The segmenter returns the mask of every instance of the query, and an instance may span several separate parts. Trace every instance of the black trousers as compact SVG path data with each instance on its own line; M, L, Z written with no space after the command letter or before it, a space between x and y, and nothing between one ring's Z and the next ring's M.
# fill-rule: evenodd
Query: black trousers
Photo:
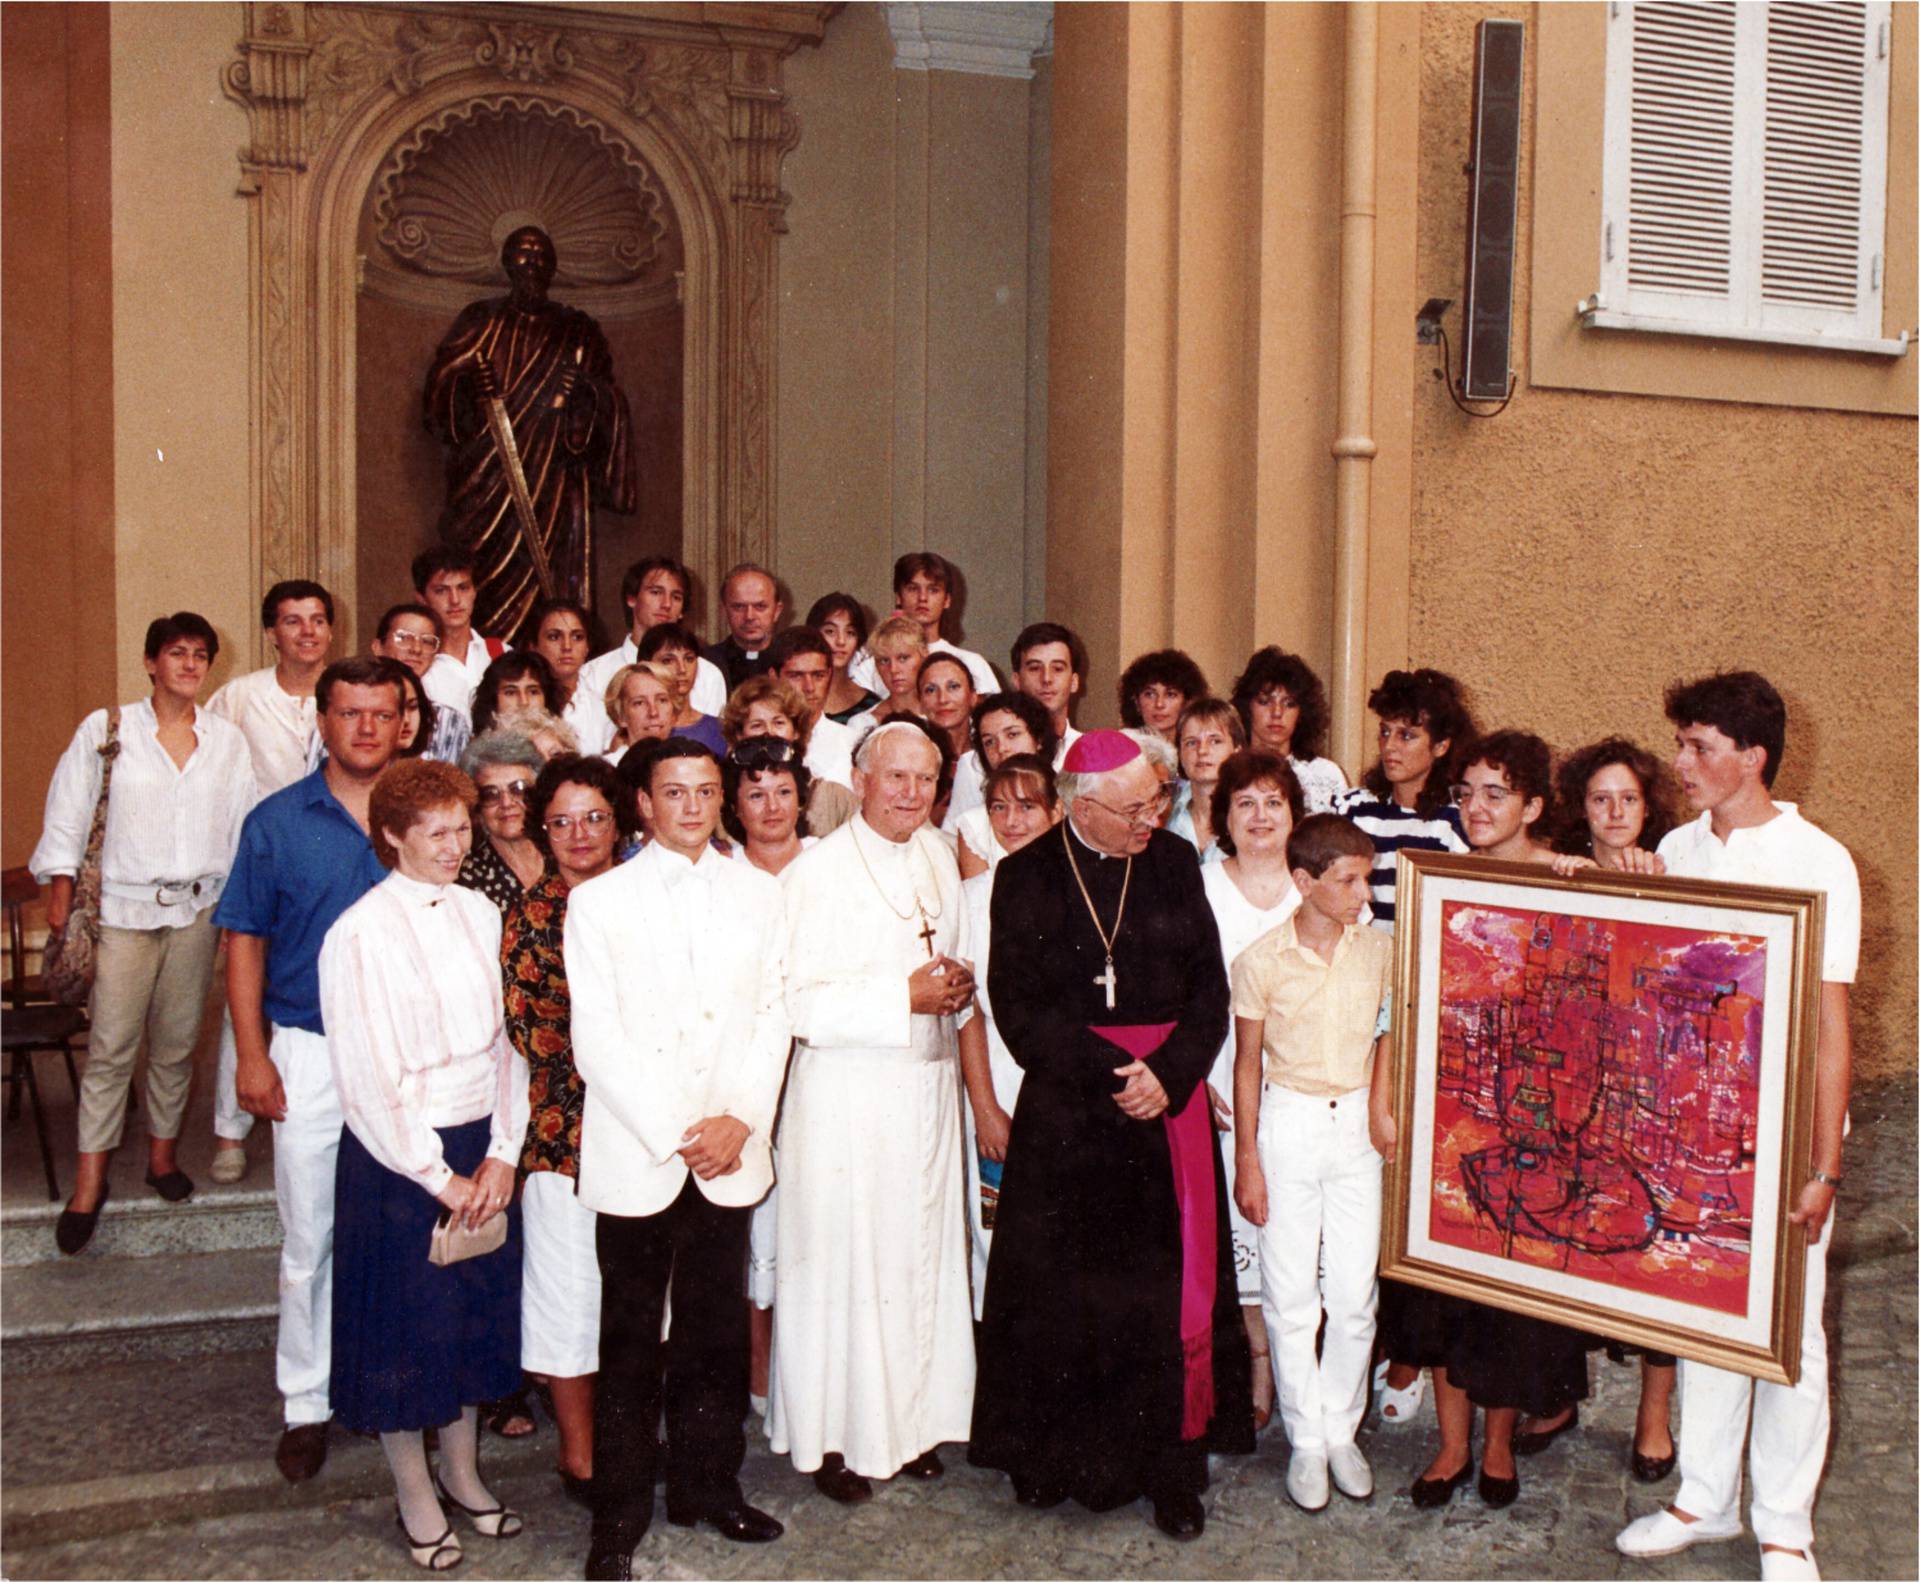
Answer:
M667 1425L667 1488L669 1504L699 1512L737 1497L745 1445L743 1421L748 1408L749 1324L744 1283L751 1209L712 1205L690 1174L676 1200L660 1213L643 1217L597 1216L596 1243L602 1283L600 1362L595 1398L595 1536L637 1537L651 1521L663 1384L661 1322L670 1282L672 1294L671 1334L665 1344L664 1391Z

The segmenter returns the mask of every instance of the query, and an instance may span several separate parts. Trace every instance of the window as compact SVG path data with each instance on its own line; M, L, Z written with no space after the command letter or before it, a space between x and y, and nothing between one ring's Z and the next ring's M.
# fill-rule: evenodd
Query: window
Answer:
M1607 25L1601 287L1580 309L1590 327L1657 330L1898 354L1907 338L1882 339L1890 29L1889 3L1731 3L1727 0L1610 5Z

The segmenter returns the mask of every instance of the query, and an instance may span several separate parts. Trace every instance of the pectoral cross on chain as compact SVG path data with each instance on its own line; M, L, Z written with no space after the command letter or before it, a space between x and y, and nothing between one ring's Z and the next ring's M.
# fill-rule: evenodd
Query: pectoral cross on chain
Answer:
M1117 977L1111 956L1108 955L1103 973L1095 976L1092 981L1104 986L1106 1008L1110 1010L1115 1008L1115 994L1117 986Z
M918 933L926 948L930 961L935 956L933 941L935 937L931 922L916 899L916 909L920 911L922 926Z

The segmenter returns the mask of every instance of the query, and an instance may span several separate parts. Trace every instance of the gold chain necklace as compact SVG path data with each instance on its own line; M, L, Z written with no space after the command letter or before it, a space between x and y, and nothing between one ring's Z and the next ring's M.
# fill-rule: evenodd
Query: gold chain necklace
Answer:
M902 911L892 901L872 869L861 845L857 817L851 824L851 838L869 880L890 912L904 922L910 922L917 916L923 925L917 932L925 947L930 960L934 957L932 923L942 915L943 908L937 904L929 913L909 875L909 882L913 898L912 911ZM938 897L938 882L935 874L935 892Z
M1063 845L1082 897L1105 951L1105 967L1103 973L1095 976L1093 982L1104 987L1106 1008L1112 1011L1116 1004L1117 977L1113 960L1113 947L1122 925L1130 881L1132 856L1127 857L1115 923L1111 935L1103 926L1072 852L1072 841L1067 832L1067 820L1061 820Z

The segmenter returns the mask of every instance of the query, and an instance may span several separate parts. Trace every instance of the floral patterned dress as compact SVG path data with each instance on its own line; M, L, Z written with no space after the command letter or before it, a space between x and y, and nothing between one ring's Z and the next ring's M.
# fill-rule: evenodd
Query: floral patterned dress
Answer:
M523 1175L547 1170L577 1178L585 1086L574 1065L570 1032L570 997L564 968L563 940L568 884L551 869L505 910L501 951L507 1035L529 1066L531 1116L519 1168Z

